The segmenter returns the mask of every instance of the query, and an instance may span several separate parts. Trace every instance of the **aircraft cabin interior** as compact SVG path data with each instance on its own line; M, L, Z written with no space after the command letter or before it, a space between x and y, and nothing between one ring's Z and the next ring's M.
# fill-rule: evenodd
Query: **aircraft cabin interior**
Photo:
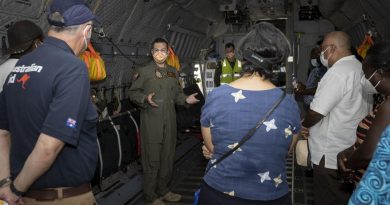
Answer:
M311 62L311 53L313 48L322 49L321 44L327 34L334 31L342 31L349 35L352 49L364 58L369 47L380 41L390 38L390 15L390 1L382 0L371 1L363 0L85 0L85 3L99 19L100 23L94 23L90 40L96 54L100 57L99 65L103 67L105 73L89 73L90 81L90 97L98 114L97 133L98 152L96 169L91 183L94 196L98 205L130 205L147 204L143 194L143 175L141 141L143 137L141 132L142 126L142 108L132 102L130 89L139 78L139 70L153 61L152 41L160 36L169 43L168 64L175 68L180 89L188 96L194 93L199 93L196 97L199 102L189 106L175 105L177 133L172 178L169 183L170 190L181 195L180 202L165 202L165 204L194 204L194 193L200 188L209 160L202 155L203 138L200 121L204 104L212 90L218 86L215 81L217 69L222 65L225 58L225 45L230 42L236 46L234 51L238 60L243 58L237 47L241 40L258 23L267 22L273 25L286 36L290 44L291 51L285 61L272 70L272 82L296 100L300 111L299 115L302 119L307 111L303 98L294 92L296 82L306 82L313 66ZM54 0L0 0L0 64L9 59L7 30L16 22L22 20L32 21L42 29L46 37L50 25L47 19L49 7ZM286 157L286 178L293 205L314 204L313 179L307 172L306 167L297 164L297 157L294 151ZM237 114L231 121L246 120ZM67 122L67 126L76 126L70 117ZM89 62L89 58L80 55L80 61ZM165 76L156 72L157 79ZM388 202L376 204L390 204L390 197Z

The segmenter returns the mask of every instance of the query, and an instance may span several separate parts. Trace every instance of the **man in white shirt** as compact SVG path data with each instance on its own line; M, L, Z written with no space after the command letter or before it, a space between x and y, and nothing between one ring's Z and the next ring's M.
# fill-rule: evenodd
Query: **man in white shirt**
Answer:
M316 93L305 118L302 124L304 131L310 128L309 146L311 151L311 160L314 165L314 200L316 205L339 205L346 205L350 194L343 190L337 173L337 154L341 151L349 147L355 142L357 125L368 113L370 106L367 99L362 96L362 87L360 83L363 73L361 63L351 54L351 42L349 36L343 32L338 31L329 33L325 38L321 46L321 60L322 64L328 67L328 71L321 80L318 85Z

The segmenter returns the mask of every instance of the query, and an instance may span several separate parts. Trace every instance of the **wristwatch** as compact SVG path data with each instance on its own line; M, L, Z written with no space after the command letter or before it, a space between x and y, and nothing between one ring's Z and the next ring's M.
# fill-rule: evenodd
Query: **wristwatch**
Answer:
M16 189L13 182L11 182L10 187L11 192L20 197L24 195L26 192L23 192Z
M12 182L11 177L7 177L1 180L0 181L0 188Z

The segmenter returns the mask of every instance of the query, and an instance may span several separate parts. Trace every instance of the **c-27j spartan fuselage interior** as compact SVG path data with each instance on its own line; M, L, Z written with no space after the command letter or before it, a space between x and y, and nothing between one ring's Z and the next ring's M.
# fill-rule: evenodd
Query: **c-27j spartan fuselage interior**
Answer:
M199 120L202 106L207 95L215 86L214 77L216 68L225 55L225 44L229 42L235 44L257 23L265 21L273 24L287 36L292 48L289 59L278 69L274 71L277 75L274 82L289 93L293 91L292 79L305 82L310 68L310 51L331 31L344 31L350 35L353 47L358 48L369 38L375 41L390 38L390 18L388 14L390 9L390 1L382 0L371 1L363 0L86 0L85 2L100 19L101 23L94 26L91 41L93 46L103 59L106 71L105 80L91 81L91 96L99 113L98 132L99 158L92 184L98 205L143 204L144 200L142 193L142 174L140 142L142 138L140 131L140 113L138 108L130 102L128 91L133 82L136 69L145 65L151 61L151 43L157 36L167 40L175 54L180 83L186 95L198 91L200 102L189 108L176 106L178 131L173 178L170 184L173 191L183 195L181 202L171 204L193 204L194 194L202 181L207 161L203 158L201 149L202 143ZM47 10L52 0L0 0L0 19L1 55L2 63L7 57L7 29L15 22L26 19L34 22L47 32L49 25L47 21ZM313 185L312 178L305 175L304 168L297 165L292 154L287 160L287 177L292 196L293 204L313 204ZM299 105L303 108L302 99L297 99Z

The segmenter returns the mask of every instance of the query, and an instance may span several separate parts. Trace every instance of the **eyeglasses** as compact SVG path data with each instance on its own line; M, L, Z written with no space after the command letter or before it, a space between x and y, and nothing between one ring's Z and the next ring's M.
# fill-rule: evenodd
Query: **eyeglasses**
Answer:
M165 49L161 49L156 48L152 49L152 53L156 53L161 52L166 54L167 52L168 54L168 50L164 48Z

